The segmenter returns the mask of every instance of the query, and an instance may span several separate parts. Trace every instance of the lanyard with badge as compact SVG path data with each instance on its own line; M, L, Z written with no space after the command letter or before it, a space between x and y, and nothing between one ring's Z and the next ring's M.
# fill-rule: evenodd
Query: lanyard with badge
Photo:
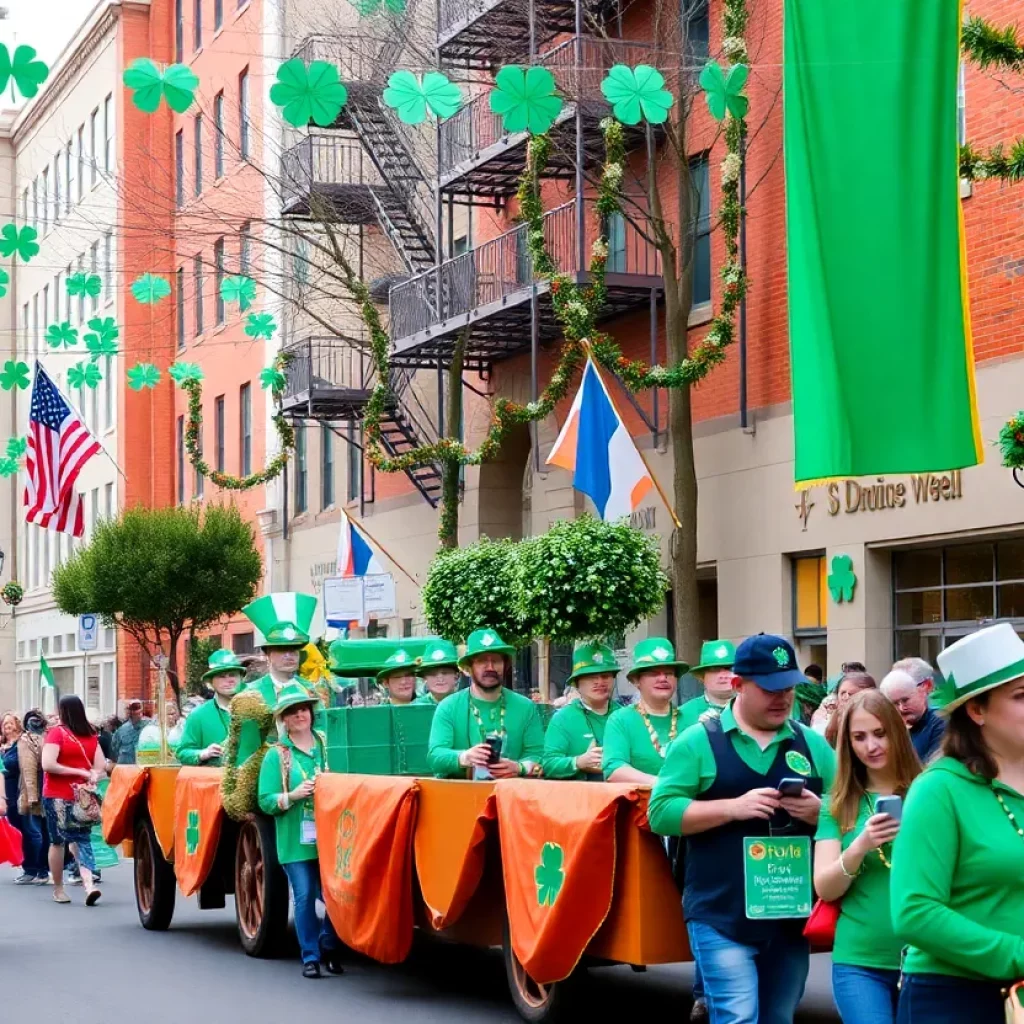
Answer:
M300 825L300 845L315 845L317 839L313 800L309 798L305 798L302 803L302 815ZM292 761L303 782L314 779L322 772L315 752L311 757L314 762L312 775L308 774L297 760ZM314 751L319 750L315 744Z

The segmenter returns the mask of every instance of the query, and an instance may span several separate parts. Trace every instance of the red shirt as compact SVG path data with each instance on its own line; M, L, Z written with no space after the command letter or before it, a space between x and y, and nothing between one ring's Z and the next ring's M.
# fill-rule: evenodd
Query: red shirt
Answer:
M44 745L55 745L59 747L58 762L61 766L87 770L92 770L98 740L96 736L78 737L67 729L61 726L48 731L44 738ZM74 799L72 786L87 781L84 777L44 772L43 798Z

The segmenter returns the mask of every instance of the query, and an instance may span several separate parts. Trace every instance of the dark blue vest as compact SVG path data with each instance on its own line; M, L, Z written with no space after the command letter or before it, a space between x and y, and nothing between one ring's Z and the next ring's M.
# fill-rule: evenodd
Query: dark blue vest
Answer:
M683 907L686 919L707 924L732 940L752 945L768 942L781 931L800 934L806 919L759 921L747 919L745 911L743 839L747 837L790 836L813 836L817 828L799 821L781 810L769 821L755 819L733 822L687 837ZM758 774L742 760L717 717L704 722L716 766L716 778L710 788L695 798L702 801L734 799L753 789L778 786L783 778L801 776L786 765L785 755L791 751L799 752L814 766L805 734L805 727L794 721L789 722L795 737L779 744L774 761L766 774ZM819 774L806 779L806 788L820 797L824 786Z

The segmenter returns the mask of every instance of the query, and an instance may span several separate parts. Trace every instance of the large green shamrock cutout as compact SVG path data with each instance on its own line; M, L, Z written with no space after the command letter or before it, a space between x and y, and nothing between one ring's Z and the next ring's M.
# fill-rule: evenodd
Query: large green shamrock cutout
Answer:
M131 389L137 391L155 388L160 380L160 371L151 363L138 363L127 371L128 384Z
M354 0L354 5L361 16L366 17L381 13L400 14L405 10L406 4L405 0Z
M563 101L556 93L554 77L548 69L540 66L532 66L526 69L514 65L501 68L495 78L495 85L489 96L490 110L503 117L504 130L509 133L528 131L534 134L541 134L549 130L562 109Z
M55 349L74 347L78 342L78 330L72 326L69 321L64 321L58 324L52 324L47 328L45 339L48 345Z
M168 370L169 375L179 386L183 386L187 381L201 381L203 378L203 373L199 364L186 362L176 362Z
M463 100L459 87L450 81L446 75L438 72L429 72L421 78L407 70L399 70L392 74L383 93L383 99L386 105L396 110L401 121L411 125L419 124L426 120L428 111L435 117L441 119L450 117L457 112Z
M564 882L564 872L563 868L564 854L561 846L557 844L548 842L543 845L539 864L535 869L534 875L537 888L537 901L539 906L553 906Z
M92 361L87 362L83 361L69 367L67 378L69 386L73 388L86 388L95 389L103 378L99 367Z
M119 336L119 330L113 318L108 317L90 319L87 325L92 331L84 335L84 341L92 359L97 360L104 356L112 356L117 354L117 347L116 340Z
M283 391L287 382L284 373L274 367L267 367L262 370L259 376L262 389L277 392Z
M6 446L6 456L10 458L19 459L27 453L27 437L15 437L8 439Z
M32 46L22 45L17 47L12 58L7 46L0 44L0 94L4 91L10 82L12 89L12 98L16 98L16 91L29 100L36 95L40 86L48 77L49 67L42 61L36 59L38 53Z
M155 304L171 294L171 287L166 278L156 274L146 273L135 280L131 286L131 291L135 299L141 304Z
M101 278L95 274L88 274L80 272L69 276L66 281L67 294L72 296L87 295L93 297L98 297L102 289Z
M15 475L19 468L19 460L11 458L0 458L0 476L5 478Z
M30 385L30 369L27 363L19 361L6 360L3 366L3 370L0 374L0 387L8 391L14 388L27 389Z
M273 336L277 329L277 325L272 314L259 314L251 313L248 317L243 331L248 337L270 340Z
M37 255L40 248L36 240L38 236L36 229L30 226L26 226L19 228L13 223L7 223L0 231L0 255L7 257L17 255L22 261L27 262Z
M636 125L643 118L653 124L661 124L666 121L674 100L672 94L664 88L665 80L659 71L652 67L641 64L634 69L618 63L610 69L601 86L602 93L612 106L614 117L623 124Z
M827 578L827 584L833 599L836 603L852 602L853 595L857 580L853 568L852 558L847 555L835 555L831 563L831 572Z
M227 304L237 303L241 312L247 311L254 301L256 294L256 282L246 276L228 276L222 281L220 291L223 302Z
M155 113L164 99L175 113L184 113L192 103L199 80L198 76L185 64L172 64L162 71L154 61L145 57L139 57L123 73L123 84L133 90L133 102L137 108L145 113Z
M185 834L186 838L186 854L190 856L195 854L198 849L200 839L199 814L198 810L189 810L187 816L187 826Z
M744 118L749 108L749 99L741 93L750 75L747 65L737 64L731 67L727 76L717 61L711 61L702 70L699 80L700 85L705 90L708 107L714 119L721 121L729 114L736 118Z
M337 67L325 61L312 61L307 67L300 58L293 58L280 65L277 74L277 82L270 88L269 97L271 102L282 109L282 118L293 127L307 126L311 120L320 127L329 127L334 122L347 99L347 90L340 80Z
M0 298L7 294L10 277L6 270L0 269Z

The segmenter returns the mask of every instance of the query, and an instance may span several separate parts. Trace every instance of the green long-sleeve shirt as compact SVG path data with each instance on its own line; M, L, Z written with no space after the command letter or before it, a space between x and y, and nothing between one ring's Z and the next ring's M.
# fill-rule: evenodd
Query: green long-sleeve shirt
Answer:
M544 777L548 779L586 779L588 774L577 769L576 758L589 750L592 745L603 747L607 723L617 708L612 706L602 715L583 706L581 700L575 700L558 711L552 716L545 734L543 763Z
M220 757L202 761L199 756L210 744L218 743L223 746L226 742L230 720L229 712L218 705L216 699L210 699L193 711L185 721L184 729L177 750L177 758L181 764L191 766L218 767L221 763Z
M459 753L482 742L489 733L500 732L500 701L483 701L471 696L472 690L468 688L450 696L439 704L432 720L429 742L428 764L432 774L447 778L464 778L467 770L458 763ZM537 708L531 700L508 689L503 689L502 698L505 703L505 734L501 758L521 762L542 763L544 748L544 730ZM473 706L477 709L483 724L482 730L472 710Z
M662 755L656 750L647 727L636 705L634 705L623 709L609 721L604 738L602 768L606 780L618 768L627 766L648 774L656 776L661 772L664 762ZM669 714L648 716L663 752L672 740L672 721L677 721L676 735L681 731L678 710L672 709Z
M648 816L652 830L663 835L680 835L683 814L693 799L709 789L717 777L717 767L705 726L701 723L688 729L671 745L650 800ZM777 755L777 745L791 738L798 727L802 729L811 755L813 776L821 777L825 793L831 788L835 773L835 753L823 736L790 720L784 723L767 746L762 749L757 740L740 730L731 705L720 716L721 727L746 765L759 774L766 774ZM800 776L800 772L794 769L793 776Z
M326 771L326 749L323 737L314 731L315 744L311 755L295 746L287 736L269 748L261 766L258 788L258 802L262 812L275 818L276 845L279 862L283 864L317 859L317 842L302 843L303 819L313 820L313 798L309 797L283 811L278 800L284 793L293 790L305 780L314 778L317 773ZM286 791L282 778L281 750L285 747L290 747L292 762Z
M1024 842L998 801L997 792L1020 824L1024 822L1024 795L998 781L991 784L951 758L942 758L929 767L911 786L894 846L891 885L891 906L895 933L910 947L903 968L908 974L929 973L1006 981L1024 977L1024 884L1020 875L1024 859Z
M284 683L276 683L269 673L247 685L240 693L259 692L268 708L272 710L276 704L280 691L286 686L297 684L309 691L309 685L300 677L296 676ZM263 741L258 725L254 720L243 721L240 729L238 749L235 760L235 765L240 766L259 749ZM319 704L319 697L310 691L312 699L317 701L318 708L314 721L315 728L323 729L325 721L323 711Z

